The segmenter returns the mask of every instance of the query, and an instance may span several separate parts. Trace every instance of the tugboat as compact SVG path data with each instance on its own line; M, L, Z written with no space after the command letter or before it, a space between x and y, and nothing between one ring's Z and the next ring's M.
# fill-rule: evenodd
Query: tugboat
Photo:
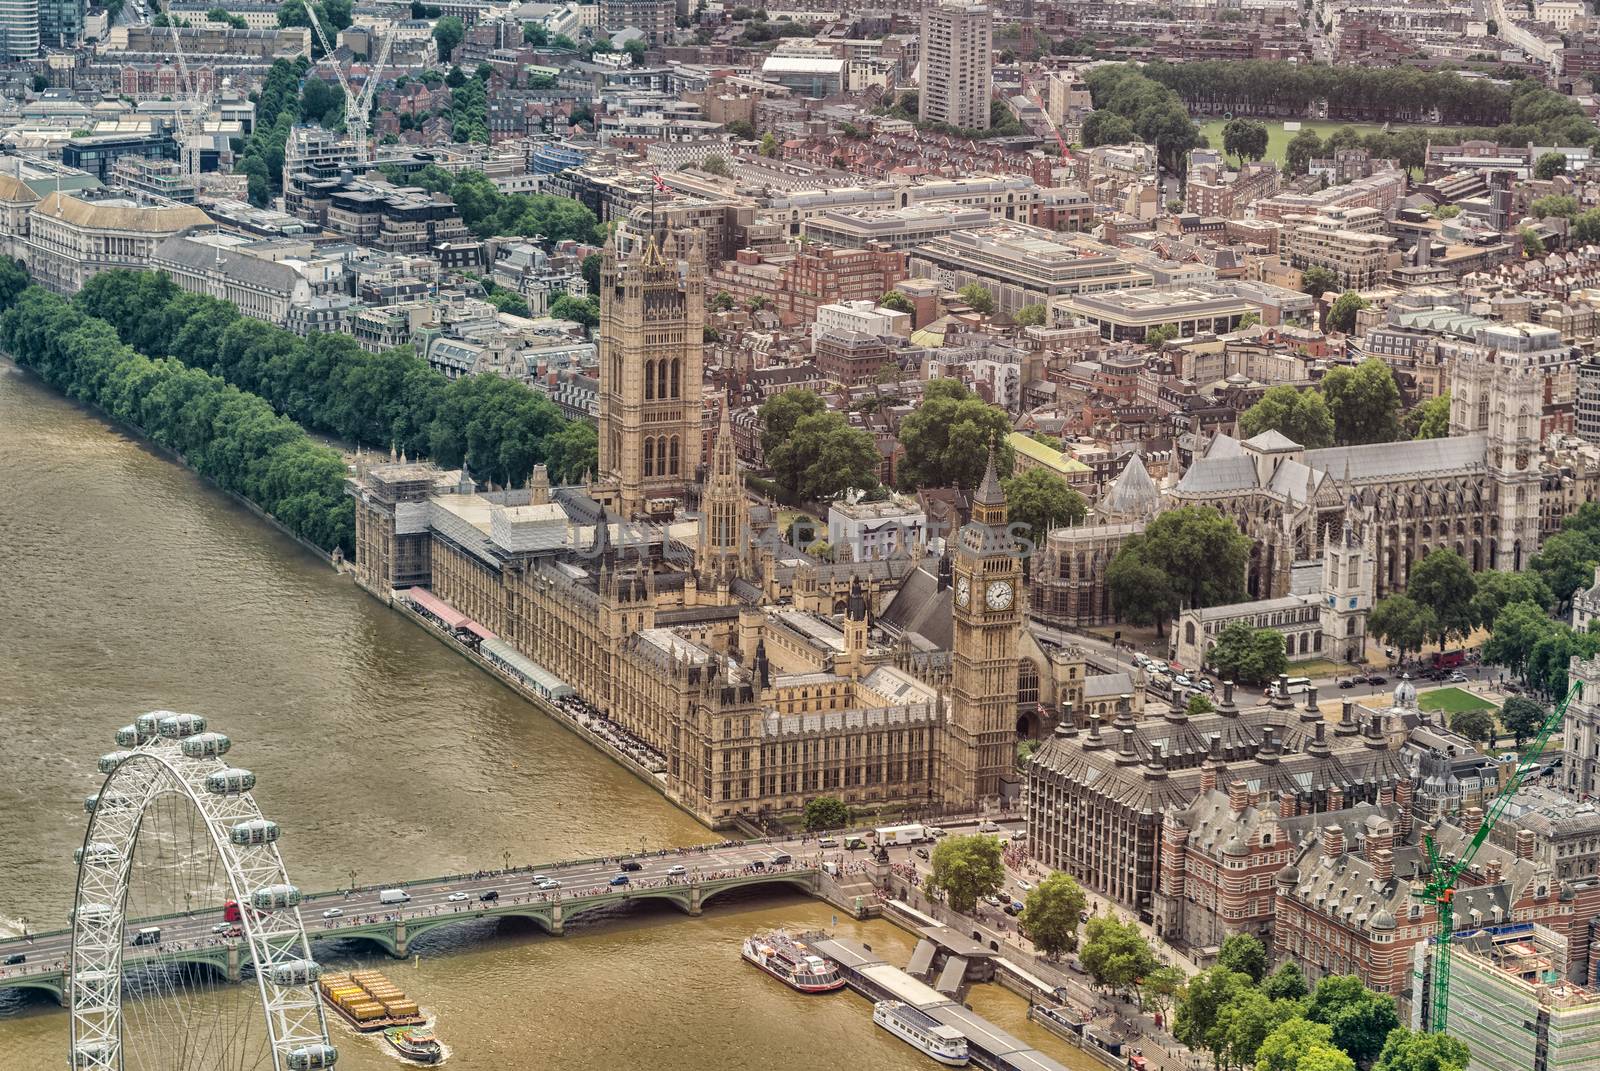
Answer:
M423 1064L436 1064L443 1058L443 1049L431 1031L422 1028L402 1027L395 1027L384 1030L384 1036L391 1046L402 1056L412 1061Z
M879 1001L874 1004L873 1021L941 1064L949 1066L967 1066L971 1057L966 1037L954 1028L938 1022L921 1010L911 1005L896 1001Z
M846 983L835 964L817 954L804 943L791 937L782 930L748 937L743 944L742 957L799 992L814 993L832 992L844 987Z

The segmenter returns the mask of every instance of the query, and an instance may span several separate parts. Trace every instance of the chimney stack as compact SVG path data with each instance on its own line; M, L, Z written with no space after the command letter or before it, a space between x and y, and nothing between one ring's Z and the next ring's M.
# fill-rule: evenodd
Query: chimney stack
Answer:
M1515 836L1515 851L1517 858L1531 860L1534 856L1536 839L1533 831L1529 829L1518 829Z
M1278 812L1280 818L1291 818L1295 816L1297 805L1296 797L1289 790L1280 790Z
M1234 780L1228 783L1228 792L1231 809L1236 814L1240 814L1250 805L1250 796L1247 783L1242 780Z
M1330 860L1337 860L1344 855L1344 836L1342 827L1335 825L1329 825L1323 829L1323 851L1324 857Z
M1409 780L1403 780L1396 785L1396 803L1400 813L1400 829L1402 836L1408 836L1413 828L1414 818L1413 812L1415 788L1414 784Z
M1365 846L1367 858L1375 861L1377 853L1392 849L1394 837L1392 825L1385 820L1368 825Z
M1233 712L1235 708L1234 699L1234 682L1230 680L1226 680L1222 682L1222 700L1218 710L1225 712Z
M1374 877L1380 884L1386 884L1393 878L1394 864L1394 855L1392 851L1386 848L1372 853L1372 866Z
M1335 785L1328 788L1327 795L1327 811L1334 812L1344 809L1344 791L1342 786Z
M1316 713L1320 716L1320 712L1318 704L1318 691L1317 686L1313 685L1307 688L1306 696L1305 709L1307 712Z
M1390 806L1395 802L1394 795L1394 787L1390 783L1379 786L1377 803L1381 806Z
M1482 824L1483 812L1481 808L1475 806L1468 809L1465 813L1463 820L1463 827L1469 835L1476 833Z
M1485 869L1485 883L1490 885L1497 884L1502 880L1503 874L1502 863L1499 858L1494 858L1487 863Z

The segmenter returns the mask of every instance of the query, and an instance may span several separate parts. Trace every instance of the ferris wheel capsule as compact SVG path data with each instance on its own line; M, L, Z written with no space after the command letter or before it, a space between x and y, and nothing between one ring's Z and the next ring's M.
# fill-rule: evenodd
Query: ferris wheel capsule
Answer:
M301 892L296 886L285 884L277 884L255 889L251 896L251 905L258 910L270 910L295 907L301 902Z
M94 794L85 798L84 805L86 813L93 814L102 810L124 810L133 806L133 801L127 796L115 793Z
M75 909L70 916L75 923L81 923L90 927L107 925L116 922L120 924L115 911L111 906L103 903L89 903Z
M80 1044L73 1049L71 1065L74 1069L92 1069L113 1067L116 1056L115 1048L111 1043L105 1042L88 1041Z
M137 717L134 724L141 738L140 743L153 739L159 735L161 720L167 717L175 716L177 712L166 710L159 710L145 713Z
M102 755L98 761L98 769L103 774L111 774L119 765L133 754L130 750L119 750Z
M148 741L152 736L143 735L137 723L124 726L118 729L116 735L116 742L120 747L129 748L135 747Z
M306 959L296 959L274 965L270 970L271 979L276 985L285 986L305 985L317 980L322 974L322 967L314 961Z
M110 986L118 980L118 973L110 970L90 969L79 972L75 977L77 981L86 986L105 988Z
M239 795L250 791L256 783L256 777L250 770L239 768L225 768L208 775L205 782L206 791L214 795Z
M231 739L224 734L213 732L201 732L181 740L180 749L185 756L193 758L219 757L231 749Z
M292 1049L287 1056L287 1064L290 1071L314 1071L335 1066L337 1058L337 1051L332 1045L318 1044Z
M280 826L275 822L264 819L252 819L233 825L229 832L229 839L234 845L245 846L268 844L276 842L280 835Z
M114 845L103 842L94 842L74 850L74 862L80 866L86 862L92 865L107 865L120 861L120 854Z
M192 736L205 731L206 719L200 715L185 713L166 715L159 720L158 731L161 736L174 739L179 739Z

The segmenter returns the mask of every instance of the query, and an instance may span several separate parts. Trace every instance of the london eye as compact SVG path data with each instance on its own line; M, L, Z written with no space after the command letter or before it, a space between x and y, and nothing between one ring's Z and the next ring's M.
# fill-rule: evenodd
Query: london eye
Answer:
M88 821L78 866L67 993L71 1020L69 1066L87 1071L311 1071L334 1066L336 1058L315 989L318 973L299 914L300 891L289 882L278 847L280 827L262 815L252 795L256 775L227 761L232 742L197 715L160 711L143 714L116 733L118 749L100 757L101 789L85 800Z

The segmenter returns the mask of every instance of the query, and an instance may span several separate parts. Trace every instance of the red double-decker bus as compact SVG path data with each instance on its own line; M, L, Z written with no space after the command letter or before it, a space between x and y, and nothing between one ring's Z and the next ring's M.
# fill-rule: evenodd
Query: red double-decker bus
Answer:
M231 923L238 923L242 921L242 912L237 902L230 900L225 903L224 910L224 920Z

